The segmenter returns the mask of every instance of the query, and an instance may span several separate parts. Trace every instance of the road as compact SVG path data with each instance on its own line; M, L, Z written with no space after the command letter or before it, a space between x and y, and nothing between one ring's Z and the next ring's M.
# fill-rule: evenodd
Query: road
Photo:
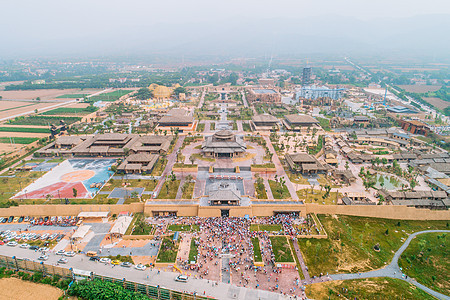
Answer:
M140 271L133 268L126 268L118 266L107 265L97 262L90 261L85 255L77 255L74 257L68 257L69 262L65 265L58 265L62 267L73 268L88 271L92 271L99 275L121 279L126 278L126 280L154 286L158 285L162 287L182 292L186 291L190 293L196 293L219 299L229 300L234 299L254 300L261 299L289 299L277 293L266 291L246 288L220 282L215 283L205 279L190 278L187 284L174 281L178 273L169 272L162 270L159 275L157 269L153 270ZM0 246L0 254L10 256L15 256L22 259L27 258L34 261L38 261L37 259L40 255L40 253L30 250L16 247ZM55 265L60 257L52 253L49 253L49 258L46 264Z

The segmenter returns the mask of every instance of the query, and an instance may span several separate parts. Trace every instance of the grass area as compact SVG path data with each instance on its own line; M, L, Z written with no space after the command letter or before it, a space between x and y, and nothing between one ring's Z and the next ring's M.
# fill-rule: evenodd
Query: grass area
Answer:
M172 225L168 225L167 229L176 232L174 231L189 232L191 229L191 225L175 224L170 224Z
M196 131L199 132L203 132L205 129L205 124L203 123L199 124L201 123L197 124L197 126Z
M210 125L210 129L211 131L215 130L216 124L215 122L211 122Z
M134 262L131 256L127 255L125 256L121 255L118 255L114 256L107 256L109 259L114 260L118 260L122 262L129 262L133 264L134 264Z
M183 185L182 195L181 198L184 199L192 199L193 195L194 187L195 187L195 183L193 182L185 182Z
M449 275L450 267L450 250L449 252L450 246L448 237L446 233L429 233L420 235L413 239L408 247L399 259L399 266L403 268L403 272L409 276L415 279L422 284L434 290L449 296L450 294L450 279Z
M16 144L30 144L38 140L39 140L39 138L25 137L10 137L12 138L6 137L0 137L0 143L11 143L11 141Z
M198 166L197 164L189 164L179 163L175 163L173 167L174 168L194 168Z
M322 174L318 174L319 178L316 180L320 183L319 184L323 186L328 185L332 187L333 188L339 188L342 186L334 184L333 183L333 182L324 175Z
M156 163L151 173L152 176L161 176L161 175L165 168L167 164L167 159L165 159L159 158Z
M197 260L198 253L198 249L197 247L195 238L192 238L191 240L190 247L189 258L189 262L194 261L196 262Z
M315 189L307 188L309 189L305 189L299 190L298 189L297 194L300 199L304 200L305 203L315 203L325 205L334 205L337 203L337 199L343 195L337 192L330 192L327 198L324 199L323 196L325 196L326 192L325 190L320 191Z
M195 157L193 158L198 159L205 161L211 162L215 162L215 159L213 158L204 157L203 155L198 153L193 153L195 154L191 154L191 157Z
M275 199L286 199L291 197L291 196L287 187L285 184L282 184L273 180L269 180L269 185L273 195Z
M262 258L260 246L259 242L259 238L255 237L256 238L252 238L253 250L253 254L254 262L262 262Z
M235 120L232 124L232 130L237 130L238 129L236 121Z
M118 90L111 92L107 93L103 93L95 96L89 97L88 100L89 102L104 101L115 101L119 99L119 98L132 92L132 90Z
M145 188L146 191L153 191L156 186L158 182L158 180L154 179L155 180L139 179L125 179L126 177L125 175L123 180L119 179L115 179L111 178L105 185L102 190L103 191L111 191L115 188L124 188L123 184L125 183L130 184L126 186L128 187L141 188Z
M292 256L290 245L286 236L270 236L269 238L271 242L272 246L272 249L275 256L275 261L279 263L282 262L294 262L294 258Z
M90 94L66 94L56 97L57 98L70 99L83 98L89 95Z
M304 184L309 185L309 183L307 179L305 178L300 174L295 174L288 170L286 170L286 172L291 182L295 184Z
M250 231L263 231L274 232L278 232L282 230L282 226L279 224L251 224L250 227Z
M191 225L191 231L194 232L195 231L196 232L200 231L200 226L196 224L192 224L194 225Z
M80 114L89 114L98 110L98 108L94 107L78 108L62 107L41 113L40 115L61 115Z
M58 163L62 162L66 160L65 158L57 158L49 160L46 162L51 163Z
M258 168L275 168L275 164L273 163L267 163L265 164L252 164L251 167Z
M251 128L249 124L247 123L243 123L242 126L244 131L247 132L251 132Z
M0 178L0 204L1 204L13 196L21 190L46 173L47 172L32 172L24 171L22 172L15 172L15 177L10 178L6 177ZM20 204L27 198L23 196L24 200L20 199L14 200Z
M35 128L17 127L0 127L0 132L22 132L41 133L49 133L50 135L50 129L46 128Z
M390 278L382 277L380 278L360 279L341 281L333 281L321 283L317 283L306 286L306 294L308 298L313 299L414 299L421 300L436 299L422 290L417 288L413 285L401 280Z
M446 221L426 221L396 220L376 218L372 218L338 215L317 215L328 235L328 239L301 239L298 241L311 276L317 276L321 273L332 273L363 272L379 268L390 262L393 258L394 252L398 250L410 233L428 229L448 229ZM375 251L374 246L378 244L380 251Z
M163 186L162 187L160 192L157 198L160 199L175 199L177 194L178 188L180 184L180 180L170 181L172 180L166 180Z
M12 120L7 124L16 125L28 125L47 126L50 124L60 125L59 124L62 119L66 124L67 125L77 122L81 120L81 117L52 116L36 115L29 115L31 116L23 117L17 117L13 120Z
M259 184L255 182L254 184L256 193L256 198L259 199L268 199L268 197L265 188L264 184Z
M326 118L317 117L316 119L319 121L321 127L326 131L331 131L330 122L330 120Z
M160 249L158 253L157 260L155 261L162 263L175 263L177 255L178 247L178 242L174 242L173 239L173 235L169 235L171 236L165 237L163 238Z

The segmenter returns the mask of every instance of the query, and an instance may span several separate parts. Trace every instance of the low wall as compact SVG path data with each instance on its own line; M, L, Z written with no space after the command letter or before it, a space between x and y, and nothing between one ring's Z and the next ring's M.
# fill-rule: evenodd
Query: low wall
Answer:
M81 212L110 212L110 214L117 214L124 211L127 211L131 213L144 212L145 203L130 203L132 204L120 205L50 205L23 205L6 208L0 208L0 216L4 217L11 216L32 216L36 217L43 216L77 216Z
M392 219L417 220L450 220L450 210L439 210L419 209L412 207L388 205L359 205L355 206L339 205L325 205L311 204L305 204L307 213L324 214L336 214L369 217Z
M142 239L146 240L153 239L154 237L154 235L125 235L121 237L125 240L138 240Z
M177 172L197 172L198 170L198 166L191 167L187 166L185 167L174 167L173 166L172 171Z

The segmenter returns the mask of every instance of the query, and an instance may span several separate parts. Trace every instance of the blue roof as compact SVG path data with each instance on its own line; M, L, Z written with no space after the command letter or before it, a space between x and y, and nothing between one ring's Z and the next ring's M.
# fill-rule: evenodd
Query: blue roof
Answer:
M274 90L268 89L254 89L254 92L260 94L275 94L276 92Z

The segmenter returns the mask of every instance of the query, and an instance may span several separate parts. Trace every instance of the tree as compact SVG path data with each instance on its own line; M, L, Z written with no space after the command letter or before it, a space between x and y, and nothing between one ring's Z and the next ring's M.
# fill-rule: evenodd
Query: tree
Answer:
M117 171L117 166L116 165L112 165L110 169L111 169L112 172L116 173Z
M72 189L73 195L73 197L76 198L78 193L78 190L75 188Z
M192 165L193 165L196 159L195 158L192 154L189 158L189 160L190 160Z
M178 87L174 89L173 93L177 96L179 96L180 93L182 93L186 94L187 92L187 90L183 87Z
M345 169L348 170L349 168L349 163L347 160L345 164Z
M149 90L150 89L144 87L144 88L139 89L134 95L133 97L138 100L146 100L154 97L153 92Z
M130 149L125 147L126 148L123 148L124 155L127 156L128 156Z
M139 197L139 193L137 191L133 191L131 194L131 198L136 199Z

